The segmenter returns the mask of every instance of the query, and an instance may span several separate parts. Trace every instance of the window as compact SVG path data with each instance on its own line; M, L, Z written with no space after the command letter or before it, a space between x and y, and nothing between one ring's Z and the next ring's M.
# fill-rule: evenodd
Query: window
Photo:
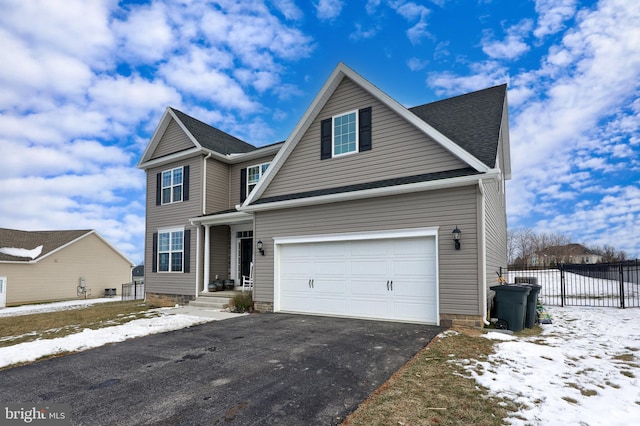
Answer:
M161 188L162 194L162 204L166 204L183 201L183 168L179 167L174 169L162 172L162 184Z
M183 272L184 242L184 230L177 230L173 231L158 232L158 272Z
M357 151L358 139L357 137L358 133L357 128L358 130L357 110L346 114L333 117L333 156L351 153Z
M357 111L353 111L321 120L320 125L320 159L324 160L357 152L363 152L372 150L372 107L367 107Z
M266 171L270 164L271 163L263 163L263 164L252 166L247 168L247 172L246 195L250 194Z

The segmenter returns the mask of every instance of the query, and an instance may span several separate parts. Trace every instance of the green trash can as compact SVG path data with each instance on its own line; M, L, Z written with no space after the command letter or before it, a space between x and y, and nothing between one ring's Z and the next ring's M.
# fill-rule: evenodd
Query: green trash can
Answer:
M530 292L527 298L527 303L525 319L525 327L529 328L533 328L538 321L537 304L538 295L542 287L542 286L535 284L519 284L530 288Z
M523 330L525 325L527 302L527 298L532 288L525 286L508 284L490 287L490 289L496 292L495 298L496 314L498 321L495 325L499 328L507 328L515 332Z

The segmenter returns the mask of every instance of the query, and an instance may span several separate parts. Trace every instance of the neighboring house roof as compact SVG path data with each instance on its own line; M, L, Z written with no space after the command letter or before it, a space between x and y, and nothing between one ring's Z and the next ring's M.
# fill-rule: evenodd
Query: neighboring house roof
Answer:
M507 85L503 84L498 86L414 107L408 109L429 124L491 168L495 167L496 162L500 130Z
M595 251L591 250L580 244L574 243L561 246L551 246L544 249L536 252L537 255L568 256L593 255L599 255Z
M135 277L143 277L144 275L144 265L139 265L132 269L132 276Z
M36 262L54 253L72 243L93 233L112 249L125 259L133 266L134 264L124 255L114 247L94 230L73 230L51 231L26 231L0 228L0 262L20 262L31 263ZM17 249L19 250L2 250L3 248ZM33 250L40 247L42 245L42 250Z

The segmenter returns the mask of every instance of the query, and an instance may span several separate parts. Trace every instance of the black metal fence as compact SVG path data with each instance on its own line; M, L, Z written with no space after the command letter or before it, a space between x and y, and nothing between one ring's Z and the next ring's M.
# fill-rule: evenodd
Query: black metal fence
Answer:
M122 284L121 296L123 301L127 300L131 300L144 299L145 295L144 288L144 282L131 282Z
M511 266L506 270L501 268L500 274L509 284L518 281L534 282L542 286L539 296L542 304L562 306L594 306L628 308L633 307L640 307L640 261L636 260L613 263L591 264L562 264L552 267L541 268L517 267Z

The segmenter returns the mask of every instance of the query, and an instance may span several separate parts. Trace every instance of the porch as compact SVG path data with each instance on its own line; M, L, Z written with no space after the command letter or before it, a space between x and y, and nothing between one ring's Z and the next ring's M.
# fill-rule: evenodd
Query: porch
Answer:
M254 229L253 215L233 210L191 219L192 224L197 226L197 268L196 298L202 296L217 299L231 298L235 292L239 292L242 288L243 276L250 276L254 253L254 244L253 233ZM225 282L224 292L219 288L215 290L210 286L215 282ZM216 304L221 304L215 300Z

